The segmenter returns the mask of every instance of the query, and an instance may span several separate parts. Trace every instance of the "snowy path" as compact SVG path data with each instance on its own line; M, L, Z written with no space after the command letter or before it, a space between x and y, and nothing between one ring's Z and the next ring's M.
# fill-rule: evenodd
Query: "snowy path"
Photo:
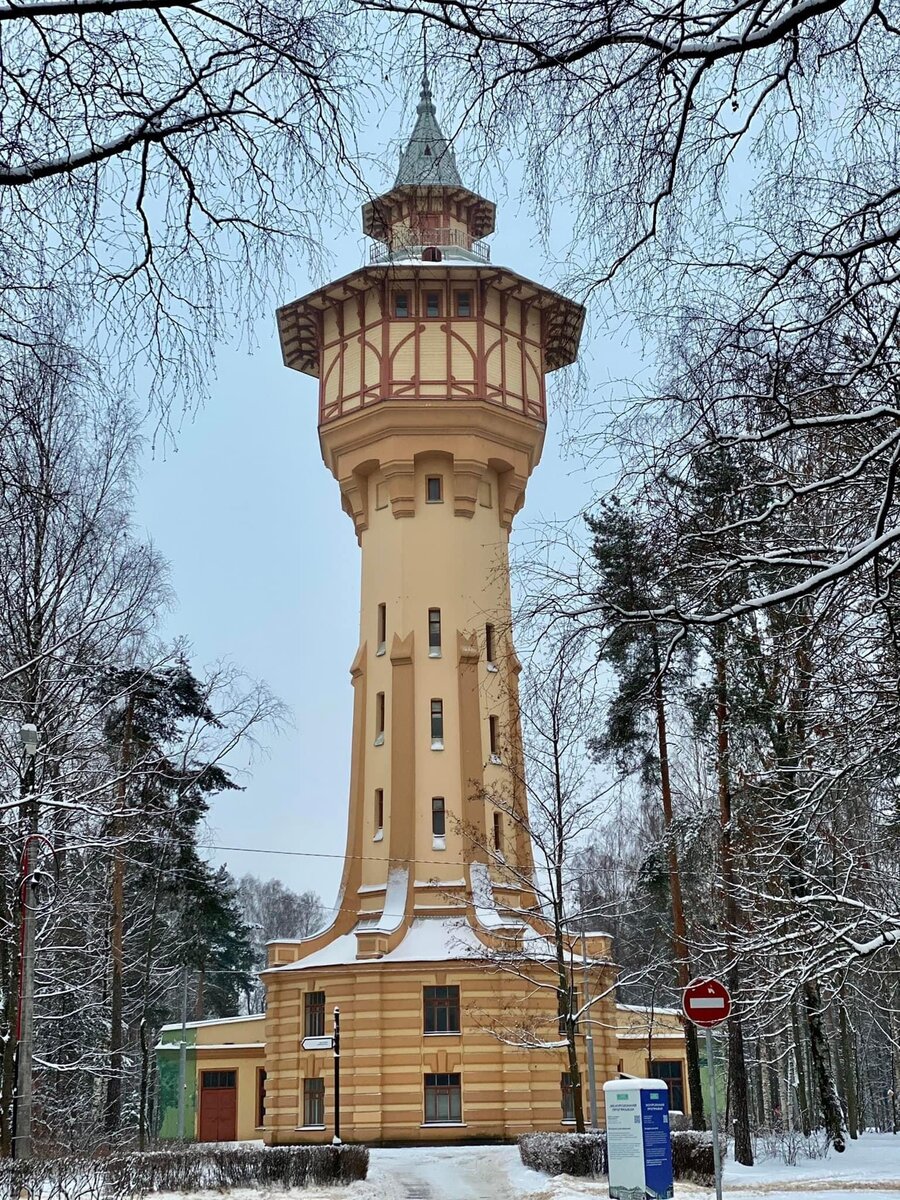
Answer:
M368 1180L345 1190L327 1190L293 1194L297 1200L305 1196L317 1200L609 1200L606 1182L561 1178L551 1179L523 1168L515 1146L373 1149ZM727 1200L842 1200L900 1200L900 1136L866 1135L843 1155L789 1166L774 1160L766 1160L750 1170L728 1162L724 1190ZM676 1200L713 1200L713 1191L689 1185L676 1186Z

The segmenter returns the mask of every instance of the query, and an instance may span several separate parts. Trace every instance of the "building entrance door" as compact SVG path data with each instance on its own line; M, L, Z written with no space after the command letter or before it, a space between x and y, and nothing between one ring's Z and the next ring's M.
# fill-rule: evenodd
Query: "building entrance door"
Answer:
M236 1141L236 1071L204 1071L201 1075L200 1117L199 1124L199 1140L205 1142Z

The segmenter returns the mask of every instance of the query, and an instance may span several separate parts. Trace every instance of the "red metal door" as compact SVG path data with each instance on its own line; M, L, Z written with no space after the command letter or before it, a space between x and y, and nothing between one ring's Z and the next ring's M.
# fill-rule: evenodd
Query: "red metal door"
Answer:
M200 1141L207 1142L232 1141L236 1140L236 1071L204 1071L201 1076L200 1116L198 1137Z

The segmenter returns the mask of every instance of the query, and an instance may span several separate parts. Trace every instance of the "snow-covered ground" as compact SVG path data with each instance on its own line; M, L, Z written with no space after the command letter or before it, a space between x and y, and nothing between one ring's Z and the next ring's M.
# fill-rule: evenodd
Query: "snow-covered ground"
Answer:
M368 1181L343 1189L318 1189L295 1195L317 1200L583 1200L609 1197L605 1181L582 1181L566 1177L552 1179L523 1168L515 1146L494 1147L414 1148L372 1151ZM869 1134L849 1146L845 1154L789 1166L778 1160L766 1159L753 1168L742 1168L729 1161L726 1166L725 1189L728 1200L795 1200L806 1195L817 1200L897 1200L900 1195L900 1136ZM675 1196L683 1200L714 1196L710 1190L688 1185L677 1185Z

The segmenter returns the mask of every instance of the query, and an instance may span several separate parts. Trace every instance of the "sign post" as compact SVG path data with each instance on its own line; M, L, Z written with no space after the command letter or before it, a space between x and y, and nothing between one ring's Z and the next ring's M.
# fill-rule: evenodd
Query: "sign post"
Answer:
M335 1108L334 1119L334 1133L332 1144L341 1145L340 1128L340 1009L336 1006L334 1010L333 1039L334 1069L334 1104Z
M689 983L683 994L683 1010L685 1017L705 1032L707 1064L710 1080L710 1110L716 1194L717 1200L722 1200L722 1173L719 1141L716 1080L712 1029L725 1021L731 1013L731 998L726 986L716 979L697 979Z
M667 1085L662 1080L633 1078L607 1081L603 1086L606 1115L609 1195L613 1200L670 1200L674 1195L674 1189Z

